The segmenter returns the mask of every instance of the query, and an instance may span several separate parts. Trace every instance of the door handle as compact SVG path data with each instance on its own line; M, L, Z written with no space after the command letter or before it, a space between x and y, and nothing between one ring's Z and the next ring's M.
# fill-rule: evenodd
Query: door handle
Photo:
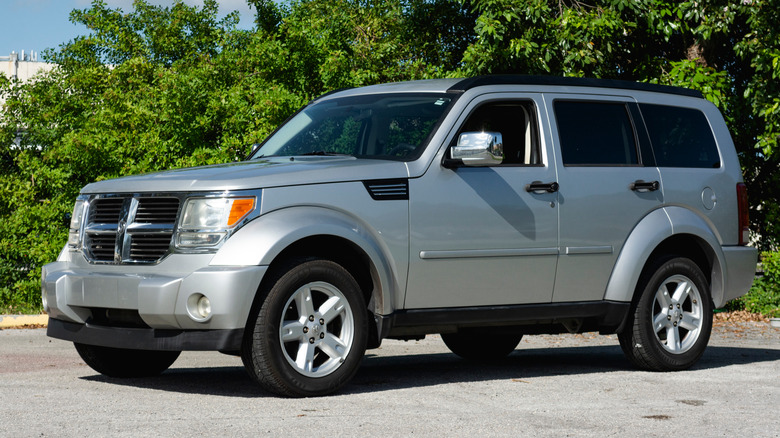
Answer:
M559 191L559 184L556 182L547 183L543 183L540 181L534 181L524 187L527 192L542 193L553 193Z
M629 186L630 190L635 191L643 192L650 191L655 191L659 189L660 185L658 181L653 181L647 182L643 180L638 180L633 182Z

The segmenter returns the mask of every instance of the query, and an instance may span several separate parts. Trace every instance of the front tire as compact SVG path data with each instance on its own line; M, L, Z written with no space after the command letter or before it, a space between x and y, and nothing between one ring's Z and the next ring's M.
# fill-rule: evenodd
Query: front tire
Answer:
M170 367L180 355L181 351L156 351L123 349L74 343L75 348L84 362L94 370L106 376L120 378L149 377L159 375Z
M692 260L682 257L662 259L650 273L649 277L643 276L643 289L624 330L619 335L620 344L628 359L640 369L656 371L667 371L688 369L701 357L708 343L712 327L712 304L709 284L701 270Z
M242 358L249 375L268 391L285 396L299 397L324 395L339 390L354 376L365 352L368 332L368 320L365 302L357 282L343 267L329 260L314 259L295 264L274 282L249 324L242 351Z

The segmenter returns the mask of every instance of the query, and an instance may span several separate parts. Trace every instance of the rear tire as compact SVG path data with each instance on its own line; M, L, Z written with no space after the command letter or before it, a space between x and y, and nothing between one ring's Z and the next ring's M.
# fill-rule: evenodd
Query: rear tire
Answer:
M147 377L159 375L170 367L180 355L181 351L156 351L123 349L74 343L75 348L86 364L96 371L106 376L120 378Z
M356 281L343 267L329 260L315 259L295 263L274 282L262 303L250 318L242 350L242 359L248 374L265 389L279 395L296 397L319 396L335 392L346 384L355 374L365 353L368 330L368 314L362 293Z
M640 282L641 292L624 330L619 335L620 345L628 359L640 369L659 371L684 370L691 367L702 355L707 345L712 330L712 311L713 307L709 283L701 270L692 260L682 257L670 258L659 260Z
M510 333L503 333L488 331L480 331L478 332L462 332L441 334L442 339L449 349L455 354L465 359L480 361L487 361L500 359L505 357L515 350L522 338L522 334Z

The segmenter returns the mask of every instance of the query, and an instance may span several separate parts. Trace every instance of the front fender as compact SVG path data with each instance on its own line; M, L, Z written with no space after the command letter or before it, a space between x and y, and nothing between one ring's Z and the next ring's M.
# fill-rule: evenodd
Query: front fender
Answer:
M713 267L712 272L704 272L711 279L712 299L716 306L722 305L724 294L724 270L722 266L724 257L718 237L705 220L693 212L681 207L670 206L653 211L639 222L627 239L616 262L605 292L605 300L627 302L631 301L642 271L641 267L645 266L654 250L666 240L676 235L694 236L706 244L705 252L711 253Z
M393 259L377 233L370 227L358 219L343 212L322 207L306 206L279 209L262 215L245 226L228 239L211 261L211 266L233 266L270 265L281 252L292 244L302 239L313 236L330 236L339 237L351 242L362 250L372 263L379 283L374 293L376 301L379 306L376 311L381 314L390 314L393 310L392 294L399 290L399 282L394 273L399 272Z

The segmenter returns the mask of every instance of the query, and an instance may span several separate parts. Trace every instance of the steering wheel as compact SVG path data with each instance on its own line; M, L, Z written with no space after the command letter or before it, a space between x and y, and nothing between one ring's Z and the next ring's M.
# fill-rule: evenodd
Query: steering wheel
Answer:
M410 144L404 143L400 143L390 149L387 153L387 155L394 156L400 156L402 157L407 155L411 152L415 152L416 146Z

